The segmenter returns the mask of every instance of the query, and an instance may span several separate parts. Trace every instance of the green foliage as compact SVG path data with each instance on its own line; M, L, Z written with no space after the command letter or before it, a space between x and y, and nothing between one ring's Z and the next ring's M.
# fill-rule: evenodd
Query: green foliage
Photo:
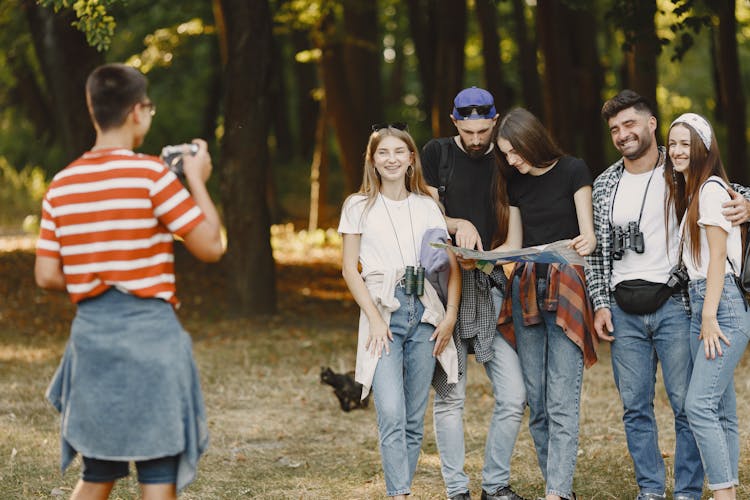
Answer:
M341 5L339 1L333 0L279 0L275 2L274 15L274 20L277 24L277 30L286 31L296 30L305 31L313 29L320 26L322 19L332 12L341 12Z
M685 54L694 44L695 40L695 36L700 34L702 27L711 27L711 16L699 13L699 6L697 0L671 0L674 5L673 13L677 19L670 27L671 31L677 35L677 39L673 43L674 53L670 60L673 62L678 62L682 60Z
M100 51L106 51L110 46L116 25L114 17L108 13L108 8L115 4L118 0L37 0L40 5L54 8L56 13L61 9L68 9L73 8L78 19L71 24L86 35L87 42L93 47Z
M621 30L625 36L620 48L624 52L629 52L633 50L633 46L647 37L651 36L648 31L644 32L644 28L654 21L643 17L651 11L642 7L648 2L636 0L613 0L610 10L606 14L606 19L610 21L616 28ZM657 37L658 42L656 45L657 54L661 53L662 47L670 41L664 38Z
M30 221L26 218L30 215L35 216L39 213L41 200L47 188L44 171L38 167L26 167L19 171L12 167L4 156L0 156L0 206L2 210L0 214L0 227L9 227L17 229L21 228L24 220Z

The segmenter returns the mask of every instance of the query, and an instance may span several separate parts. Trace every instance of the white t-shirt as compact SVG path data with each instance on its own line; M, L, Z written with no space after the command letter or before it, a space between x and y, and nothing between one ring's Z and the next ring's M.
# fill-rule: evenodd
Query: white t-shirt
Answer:
M689 234L685 232L685 239L682 258L691 280L698 279L706 279L709 261L709 250L705 226L717 226L721 228L728 234L727 241L727 256L731 261L735 271L739 273L741 266L742 252L741 231L739 226L734 226L722 215L722 204L731 199L726 189L726 183L717 176L712 176L702 186L699 193L699 215L698 224L700 228L700 264L694 261L690 249ZM725 260L725 274L734 273L729 263ZM684 218L679 231L682 231L685 222ZM713 179L719 182L712 182Z
M366 213L367 197L361 194L356 194L349 197L343 205L338 232L342 234L360 234L360 261L362 265L362 274L366 275L373 271L383 271L391 269L401 269L408 265L417 266L423 235L427 229L441 228L447 232L445 221L439 207L431 197L410 193L404 200L394 201L380 194Z
M674 211L670 208L669 225L669 249L667 245L664 211L665 189L664 166L660 165L653 170L639 174L634 174L624 171L617 190L612 210L612 222L626 230L630 221L638 221L648 182L651 177L639 226L644 238L644 253L640 254L631 249L625 249L621 260L613 260L611 285L613 289L620 281L640 279L656 283L666 283L671 269L677 262L679 250L679 237L677 221Z

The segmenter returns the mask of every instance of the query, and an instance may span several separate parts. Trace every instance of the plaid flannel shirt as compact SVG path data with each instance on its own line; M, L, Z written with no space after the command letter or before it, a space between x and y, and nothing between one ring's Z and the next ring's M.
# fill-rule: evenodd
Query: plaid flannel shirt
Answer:
M458 320L454 329L453 338L458 353L458 375L460 379L466 375L467 346L463 341L468 341L477 362L483 364L493 359L494 355L492 344L497 331L496 319L497 315L490 292L491 287L498 287L504 295L507 279L501 266L496 266L489 275L477 269L468 271L461 268L462 280L462 293L459 307ZM446 374L438 363L433 375L432 384L437 393L444 397L452 390L455 384L448 384Z
M586 259L589 265L584 269L590 297L595 311L601 308L610 308L612 262L610 225L612 200L617 185L624 172L624 160L621 158L607 169L595 179L593 187L593 205L595 233L597 241L597 247ZM746 198L750 200L750 188L731 183L732 188ZM681 294L683 305L688 315L690 314L690 306L687 290L683 289ZM660 166L666 157L666 150L663 146L659 146Z

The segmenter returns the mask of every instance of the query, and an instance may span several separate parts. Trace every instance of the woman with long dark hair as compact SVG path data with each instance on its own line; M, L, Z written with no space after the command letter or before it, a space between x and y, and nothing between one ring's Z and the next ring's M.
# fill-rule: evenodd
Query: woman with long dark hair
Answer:
M563 264L544 264L524 263L514 267L499 323L502 333L514 342L519 356L530 410L529 426L546 486L545 494L548 500L575 499L572 487L578 448L578 433L581 386L584 366L591 366L596 360L592 316L582 267ZM500 168L506 172L510 211L520 211L523 247L544 245L561 240L570 240L570 244L581 257L590 254L596 246L593 223L591 175L583 160L564 155L539 120L525 109L518 108L511 111L498 122L496 133Z

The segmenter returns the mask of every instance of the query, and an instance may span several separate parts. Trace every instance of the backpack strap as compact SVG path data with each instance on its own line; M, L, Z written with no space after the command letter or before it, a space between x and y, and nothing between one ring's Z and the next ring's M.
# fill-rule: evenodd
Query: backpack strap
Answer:
M446 203L447 187L450 181L452 175L453 161L451 150L451 142L454 140L453 137L437 139L441 148L439 165L438 170L439 181L438 194L440 203L442 204L445 209Z

